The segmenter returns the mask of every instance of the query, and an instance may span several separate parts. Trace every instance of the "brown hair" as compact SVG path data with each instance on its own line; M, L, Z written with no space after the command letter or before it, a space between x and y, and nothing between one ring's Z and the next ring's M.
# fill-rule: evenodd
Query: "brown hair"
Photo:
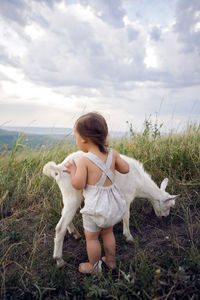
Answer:
M79 117L75 124L75 128L82 138L88 139L98 146L100 151L106 154L108 145L107 146L106 140L108 133L108 129L107 124L104 118L101 114L95 112L91 112L86 114Z

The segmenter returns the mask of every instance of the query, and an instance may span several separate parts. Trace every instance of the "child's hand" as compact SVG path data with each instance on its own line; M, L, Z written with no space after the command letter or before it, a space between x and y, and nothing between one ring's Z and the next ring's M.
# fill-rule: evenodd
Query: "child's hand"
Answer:
M71 173L75 173L77 168L75 163L73 159L71 163L69 162L68 162L64 165L66 168L67 169L62 171L64 172Z

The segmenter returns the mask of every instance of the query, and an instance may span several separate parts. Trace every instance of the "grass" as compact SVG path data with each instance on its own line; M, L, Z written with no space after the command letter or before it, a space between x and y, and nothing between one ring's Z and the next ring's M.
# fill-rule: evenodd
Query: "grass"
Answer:
M51 148L29 149L23 145L23 140L19 138L11 152L1 150L0 164L0 299L155 299L200 299L200 195L200 126L192 124L181 134L171 133L165 136L160 136L159 127L147 122L142 133L136 135L130 123L130 135L118 140L111 140L110 145L121 153L140 160L155 181L159 185L165 176L169 178L169 186L167 190L172 194L182 194L168 217L160 219L156 217L150 203L144 199L136 199L131 208L130 228L135 240L133 244L128 244L122 234L122 224L118 224L114 227L117 243L117 269L114 273L103 268L103 273L99 276L83 276L77 272L78 263L87 260L84 238L76 242L67 232L64 244L63 255L67 264L63 269L58 270L52 258L55 227L59 219L62 206L60 191L54 181L41 174L45 162L52 160L60 162L70 153L75 150L75 146L68 143L52 146ZM81 216L77 213L74 222L79 231L83 234Z

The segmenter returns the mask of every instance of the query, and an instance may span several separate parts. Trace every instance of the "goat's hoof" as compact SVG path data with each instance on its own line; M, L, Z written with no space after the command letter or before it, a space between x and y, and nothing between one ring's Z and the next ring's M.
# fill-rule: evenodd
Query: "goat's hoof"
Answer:
M66 265L66 262L61 258L53 258L56 260L57 268L61 268Z
M74 235L73 233L73 237L77 240L81 238L81 235L79 233L75 233Z
M128 242L127 240L128 244L133 245L135 245L135 242L133 240L129 240Z
M134 240L132 236L128 236L130 237L126 237L126 241L130 244L134 244Z

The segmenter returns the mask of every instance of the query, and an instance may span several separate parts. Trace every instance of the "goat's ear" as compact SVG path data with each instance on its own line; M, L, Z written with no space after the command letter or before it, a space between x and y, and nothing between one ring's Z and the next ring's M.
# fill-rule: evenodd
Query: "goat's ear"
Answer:
M162 182L160 188L162 191L166 191L165 190L168 184L168 178L165 178Z
M172 195L168 198L165 200L163 201L165 202L172 201L170 200L175 200L181 195L179 194L177 195Z

